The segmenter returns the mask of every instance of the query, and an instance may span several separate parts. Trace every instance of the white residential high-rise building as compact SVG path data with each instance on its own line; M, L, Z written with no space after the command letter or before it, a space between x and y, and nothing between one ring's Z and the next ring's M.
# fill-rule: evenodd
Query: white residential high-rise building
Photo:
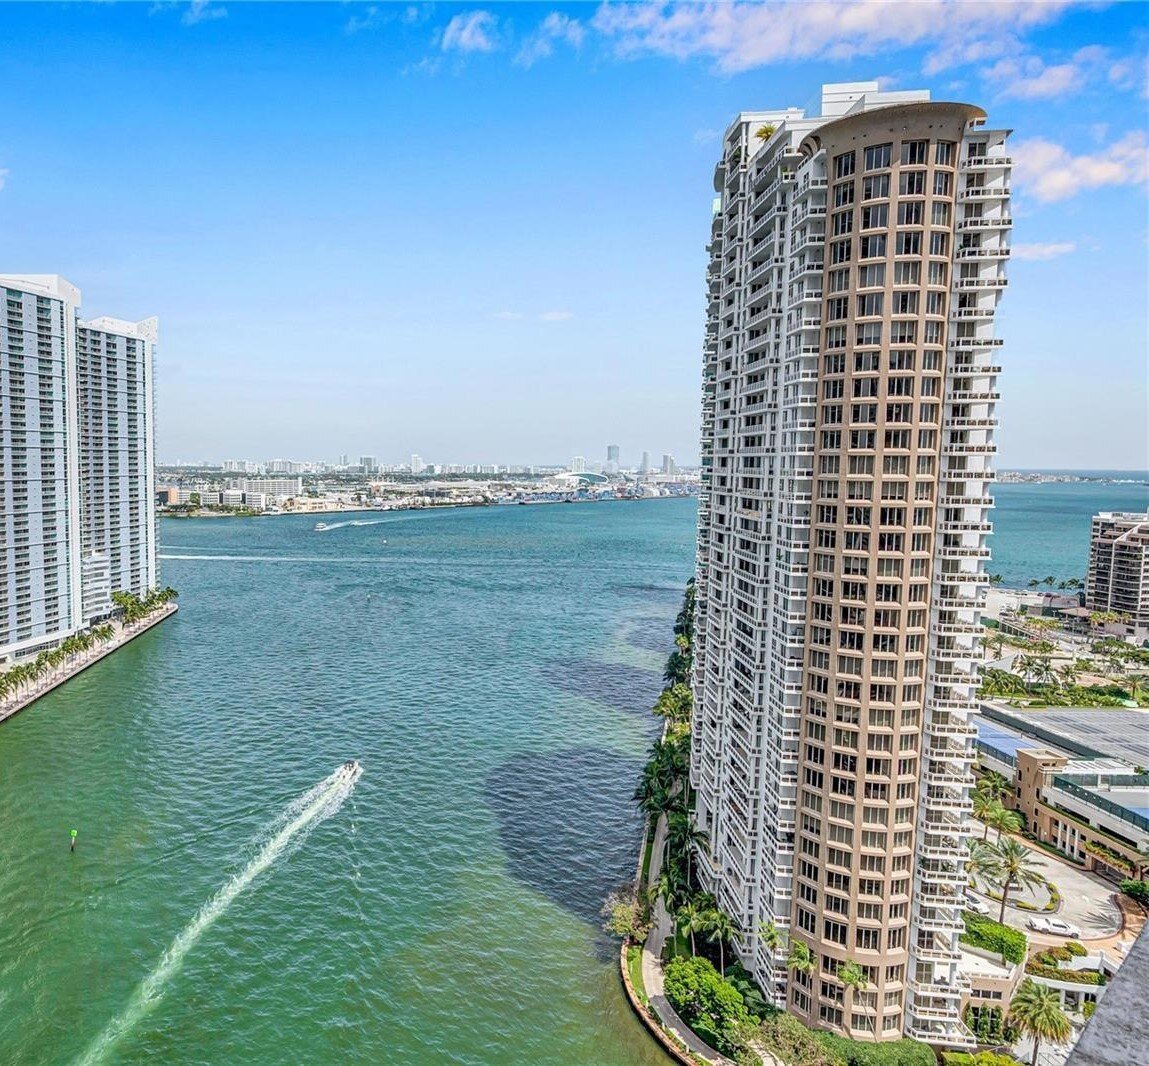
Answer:
M77 339L80 474L85 621L111 613L110 593L123 590L142 597L157 585L155 546L155 491L153 360L159 321L154 317L135 324L105 317L79 323Z
M824 86L818 116L795 109L741 113L726 131L715 176L704 379L692 765L698 823L709 838L709 855L699 857L702 879L740 929L739 955L768 991L807 1023L864 1039L891 1039L907 1034L943 1046L973 1045L959 1014L964 981L959 950L974 747L973 715L985 568L998 365L993 324L1009 250L1010 159L1005 153L1006 131L986 129L984 112L969 104L931 103L927 92L880 92L876 83ZM771 952L757 932L769 921L811 950L814 971L786 973L784 953ZM861 965L868 986L848 995L836 972L849 960Z
M639 473L646 474L650 472L651 465L650 454L648 451L643 451L639 469Z
M157 320L133 324L111 319L79 320L80 290L57 275L4 275L0 277L6 307L0 326L0 461L4 467L0 497L0 527L4 540L0 562L0 659L30 656L110 613L112 592L129 591L141 596L156 584L153 395L152 369Z
M576 456L572 459L571 468L571 473L582 473L586 472L587 466L585 457L581 456Z
M411 473L415 475L422 474L426 469L426 464L419 454L412 454L410 464Z
M671 475L676 473L676 467L673 455L667 453L662 456L661 472L665 475Z

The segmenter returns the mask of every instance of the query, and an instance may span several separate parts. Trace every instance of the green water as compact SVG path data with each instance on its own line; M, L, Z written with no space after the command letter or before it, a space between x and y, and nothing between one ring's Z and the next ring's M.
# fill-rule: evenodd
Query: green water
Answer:
M581 506L513 507L394 515L384 523L316 533L305 518L161 522L163 579L181 589L180 613L0 728L0 1063L75 1062L121 1012L201 906L256 856L277 813L351 757L363 761L364 775L341 809L277 859L206 928L153 1002L103 1057L110 1062L275 1063L661 1064L666 1061L630 1013L619 987L613 945L598 932L601 898L633 871L639 826L627 797L656 725L649 715L680 594L693 565L694 502L653 501ZM79 828L78 852L68 852L68 829Z
M657 1064L667 1062L631 1015L619 989L611 944L597 931L602 896L633 872L639 827L627 798L656 724L649 715L683 585L693 568L694 504L688 500L579 506L513 507L393 515L384 522L317 533L306 518L161 522L163 578L182 590L178 615L0 727L0 1064L76 1062L124 1010L201 907L257 856L275 816L349 757L362 760L365 774L341 809L277 859L201 933L158 996L105 1055L105 1061L182 1063ZM1144 486L1000 485L991 547L1007 582L1084 573L1090 515L1098 509L1144 507ZM77 854L68 853L68 829L80 830Z

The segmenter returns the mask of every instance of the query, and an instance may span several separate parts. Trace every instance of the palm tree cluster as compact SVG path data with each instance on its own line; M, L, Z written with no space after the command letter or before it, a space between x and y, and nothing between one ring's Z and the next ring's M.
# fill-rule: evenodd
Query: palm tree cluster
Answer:
M985 824L981 841L973 842L966 870L974 880L979 876L998 890L1002 896L998 922L1003 922L1010 893L1017 888L1035 887L1045 884L1045 879L1035 865L1035 853L1006 834L1021 831L1023 823L1019 813L1004 806L1003 798L1009 791L1009 784L1006 778L995 770L983 773L973 794L973 814ZM998 831L997 842L989 842L988 834L991 827Z
M131 592L123 591L113 593L111 598L125 624L130 624L140 620L160 607L172 601L178 596L178 591L170 587L150 590L142 598Z
M98 645L107 643L116 635L113 626L106 624L68 636L55 648L40 652L33 660L15 664L0 675L0 700L22 696L38 682L59 668L69 666L89 653Z
M1009 783L1003 775L995 771L987 771L982 776L972 795L974 816L984 823L982 842L988 841L988 832L991 827L1002 833L1018 832L1023 828L1022 818L1018 812L1005 807L1003 797L1009 792Z

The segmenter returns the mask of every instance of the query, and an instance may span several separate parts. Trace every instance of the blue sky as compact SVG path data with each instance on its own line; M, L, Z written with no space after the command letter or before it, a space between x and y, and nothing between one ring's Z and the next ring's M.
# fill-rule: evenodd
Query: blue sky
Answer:
M62 273L83 289L86 314L162 318L158 379L159 454L167 460L374 455L396 462L415 450L431 461L543 462L603 456L607 442L622 444L624 462L646 449L696 462L703 289L713 164L719 133L738 110L809 104L823 82L869 79L984 105L993 124L1014 128L1016 250L998 324L1005 341L1000 466L1145 468L1147 461L1147 8L1144 4L846 3L561 5L255 4L0 4L0 270Z

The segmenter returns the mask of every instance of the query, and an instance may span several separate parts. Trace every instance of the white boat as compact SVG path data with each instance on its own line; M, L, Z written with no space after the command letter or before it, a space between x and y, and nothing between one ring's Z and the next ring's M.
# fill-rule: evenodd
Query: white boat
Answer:
M314 528L314 531L323 531L328 528L327 524L323 522L317 522Z

